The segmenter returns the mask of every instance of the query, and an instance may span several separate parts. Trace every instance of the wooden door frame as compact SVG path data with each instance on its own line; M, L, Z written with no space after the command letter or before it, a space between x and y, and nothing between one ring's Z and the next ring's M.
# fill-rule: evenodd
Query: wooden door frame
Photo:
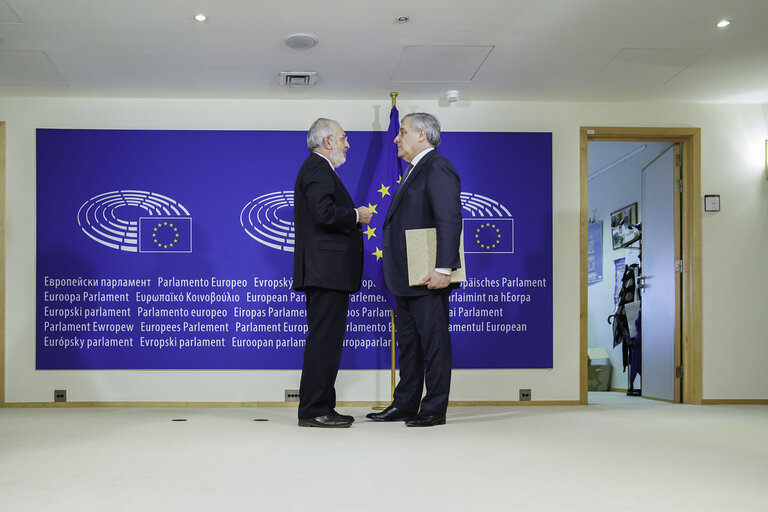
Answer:
M5 287L5 237L6 179L5 165L6 159L6 123L0 120L0 408L6 404L5 394L6 360L6 347L5 338L6 334L5 325L6 298Z
M683 163L682 174L683 187L682 194L681 244L683 261L681 323L681 363L683 371L681 403L692 404L702 404L702 308L701 291L702 277L701 210L700 206L701 190L701 128L631 127L599 127L587 126L580 128L580 403L588 404L587 381L588 309L587 252L588 206L588 141L633 141L678 142L682 144Z

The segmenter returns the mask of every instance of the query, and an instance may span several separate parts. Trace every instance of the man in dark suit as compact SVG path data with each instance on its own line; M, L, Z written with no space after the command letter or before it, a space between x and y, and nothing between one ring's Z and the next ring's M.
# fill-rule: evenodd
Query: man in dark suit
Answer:
M396 298L397 308L396 330L399 349L400 380L395 390L392 404L381 413L371 413L366 416L375 421L405 421L409 427L444 425L450 386L452 355L449 328L449 294L459 285L450 283L450 271L460 267L459 249L462 226L459 177L452 164L434 150L440 145L440 123L433 115L423 113L407 114L402 121L399 134L395 139L399 156L411 163L394 195L383 225L383 266L386 285ZM423 286L409 286L405 242L405 229L436 228L436 268L422 279ZM426 394L422 399L422 390L426 382Z
M295 240L293 289L305 292L308 332L305 345L299 396L298 425L308 427L349 427L355 419L351 416L341 415L335 411L336 399L334 386L339 367L348 311L349 295L359 290L361 285L363 244L360 225L370 222L372 211L365 207L355 208L353 201L335 170L345 162L349 143L343 129L336 121L320 118L313 123L307 135L307 143L310 154L301 167L296 180L294 194L294 214Z

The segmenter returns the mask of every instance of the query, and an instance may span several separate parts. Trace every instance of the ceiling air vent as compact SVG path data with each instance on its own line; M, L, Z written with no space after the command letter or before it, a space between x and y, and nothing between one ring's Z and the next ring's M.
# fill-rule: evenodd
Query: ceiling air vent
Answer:
M316 84L317 74L316 72L280 72L280 85L284 87L310 87Z

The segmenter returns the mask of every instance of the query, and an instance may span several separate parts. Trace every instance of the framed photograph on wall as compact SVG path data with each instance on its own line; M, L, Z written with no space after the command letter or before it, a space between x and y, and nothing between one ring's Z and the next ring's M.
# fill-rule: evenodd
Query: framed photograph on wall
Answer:
M637 225L637 203L635 202L611 213L610 217L611 221L612 246L614 250L630 245L639 239L639 230L635 227L631 227Z

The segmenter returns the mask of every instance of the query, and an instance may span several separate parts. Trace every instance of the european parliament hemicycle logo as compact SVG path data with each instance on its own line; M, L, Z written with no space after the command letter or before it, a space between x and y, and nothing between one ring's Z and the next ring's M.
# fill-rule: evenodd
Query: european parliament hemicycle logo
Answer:
M81 206L77 216L78 224L84 233L98 243L117 250L140 253L191 253L191 225L192 219L188 210L179 202L169 197L152 192L136 190L119 190L108 192L92 197Z
M461 197L462 209L470 214L463 217L464 240L464 248L465 254L478 254L482 253L505 254L514 253L514 220L506 207L497 201L482 195L462 192Z
M273 249L289 252L294 252L295 242L295 233L293 221L294 194L292 190L287 191L279 191L262 195L248 202L241 211L240 222L247 235L262 244Z

